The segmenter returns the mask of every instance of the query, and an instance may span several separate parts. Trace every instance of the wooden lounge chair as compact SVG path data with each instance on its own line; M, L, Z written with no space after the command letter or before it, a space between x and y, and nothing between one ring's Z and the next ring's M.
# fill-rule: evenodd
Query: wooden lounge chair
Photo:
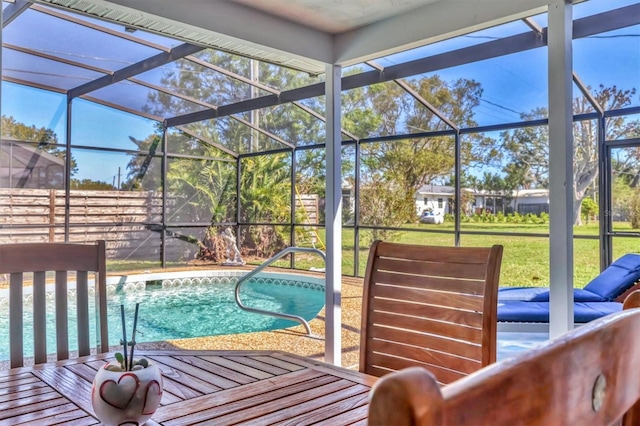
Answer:
M0 274L9 274L9 320L10 364L12 368L22 366L24 362L23 327L23 296L26 292L24 274L33 272L33 282L30 290L33 300L34 363L47 362L46 334L46 316L45 307L47 288L46 276L48 272L55 274L55 315L57 360L69 358L69 333L67 312L68 306L68 284L69 272L74 272L77 325L78 356L89 355L91 347L89 329L89 287L88 278L89 272L97 273L95 289L96 303L97 342L95 346L100 353L108 351L107 317L106 310L106 280L105 241L99 241L93 245L57 243L40 243L0 245Z
M572 331L539 347L485 368L440 389L433 375L423 368L415 367L385 376L373 387L369 416L369 425L490 425L494 426L537 425L588 425L592 426L616 424L624 417L622 424L628 426L640 424L640 408L637 402L640 398L640 374L636 370L640 352L640 292L636 292L625 301L625 311L609 315Z
M619 258L583 288L573 290L574 306L574 320L576 324L583 324L612 313L622 311L622 302L628 294L638 289L638 281L640 281L640 254L630 253ZM514 288L500 288L498 292L498 311L499 331L512 331L543 330L548 329L549 315L549 289L544 287L518 287Z
M627 295L638 289L637 285L640 280L640 254L630 253L619 258L594 278L583 288L574 288L574 302L623 302ZM550 294L549 287L501 287L498 291L498 302L513 302L517 301L528 302L548 302Z
M377 376L412 366L422 366L430 369L440 383L449 383L496 361L496 310L498 282L503 248L497 245L489 248L424 246L375 241L371 247L364 281L361 336L360 371Z

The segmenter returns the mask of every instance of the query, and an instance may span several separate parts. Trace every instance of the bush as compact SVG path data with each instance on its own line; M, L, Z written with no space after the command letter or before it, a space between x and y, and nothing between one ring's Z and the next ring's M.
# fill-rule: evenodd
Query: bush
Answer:
M484 212L482 213L476 213L471 216L467 216L465 215L461 216L461 222L490 223L501 223L524 224L549 224L549 214L543 212L538 216L531 213L524 215L522 215L516 212L504 215L501 211L494 215L495 214ZM453 221L453 215L445 215L445 220L449 220Z
M589 224L589 223L592 218L594 221L598 212L598 205L594 199L588 197L583 199L581 205L581 216L585 224Z
M636 229L640 228L640 191L635 191L633 197L631 201L630 212L630 220L632 229Z

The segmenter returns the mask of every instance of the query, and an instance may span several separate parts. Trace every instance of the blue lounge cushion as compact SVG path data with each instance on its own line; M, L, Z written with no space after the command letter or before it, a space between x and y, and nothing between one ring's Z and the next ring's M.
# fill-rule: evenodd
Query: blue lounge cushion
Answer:
M546 287L501 287L498 291L498 301L531 301L542 293L548 293L549 289Z
M497 314L497 318L499 322L532 322L549 323L549 302L512 301L498 303ZM622 303L614 302L576 302L574 305L574 319L575 323L585 323L622 310Z
M599 302L610 301L597 294L587 290L583 289L574 289L574 302ZM549 302L549 291L538 294L530 301L539 302Z
M574 302L582 302L613 301L632 286L635 282L640 281L640 254L626 254L614 262L606 269L585 286L584 289L574 289ZM498 292L498 301L516 301L549 302L549 287L501 287Z
M606 300L612 301L633 285L636 281L640 280L640 254L626 254L614 262L599 275L588 284L583 289L599 295Z
M505 287L499 289L498 298L499 301L517 301L540 302L549 302L549 289L546 287ZM608 301L599 295L584 289L574 289L574 302L601 302Z

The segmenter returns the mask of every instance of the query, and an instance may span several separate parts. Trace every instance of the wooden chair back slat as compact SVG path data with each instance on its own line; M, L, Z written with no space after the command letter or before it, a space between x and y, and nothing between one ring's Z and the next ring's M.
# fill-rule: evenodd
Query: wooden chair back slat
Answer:
M385 348L389 351L388 354L394 356L402 356L403 350L408 346L418 347L423 351L438 351L450 354L454 356L475 359L481 358L482 352L482 348L479 342L477 343L452 339L445 336L440 336L403 329L388 329L384 327L374 327L371 333L371 340L372 350L375 352Z
M446 307L416 303L410 303L401 301L379 298L375 299L376 306L375 310L371 311L371 315L378 312L394 313L396 315L400 315L411 316L428 320L433 320L442 321L451 324L460 324L472 327L482 328L483 324L482 314L465 310L457 310L450 307Z
M11 368L24 365L23 316L23 304L25 273L32 273L34 356L34 363L47 362L46 333L46 272L54 273L56 346L57 360L69 358L68 281L71 271L75 276L78 354L81 356L89 354L92 346L96 347L98 352L108 352L108 334L106 304L106 250L104 241L99 241L94 245L55 243L43 243L0 245L0 273L8 273L10 277L9 300L10 334L10 362ZM95 290L96 322L99 326L95 346L90 343L89 316L89 273L95 274Z
M23 314L23 273L11 273L9 279L9 315L10 319L9 326L10 357L11 361L11 367L14 367L23 365L23 331L24 327Z
M69 355L68 342L68 302L67 279L68 275L66 271L55 271L55 313L56 335L56 350L59 359L68 359Z
M46 336L46 273L43 271L33 272L33 319L34 341L34 363L39 364L47 361Z
M397 274L415 274L433 277L447 277L472 280L483 280L486 271L482 264L472 263L468 265L464 265L452 262L451 263L437 262L431 260L392 258L379 257L378 269L382 271L396 271ZM459 268L459 266L464 266L464 268Z
M475 295L469 295L462 293L432 291L403 285L392 285L379 282L373 290L373 297L377 297L395 300L411 302L417 300L428 300L430 305L449 307L453 307L457 309L473 311L482 311L483 305L483 297Z
M622 426L635 426L640 425L640 397L637 402L626 412L623 418ZM637 287L636 288L637 284L635 284L636 289L632 292L627 295L623 302L623 308L624 310L640 308L640 291Z
M464 321L464 323L473 322L478 325L474 326L463 325L463 321L453 322L445 322L422 317L415 317L388 312L374 311L371 315L374 323L391 327L398 328L406 327L419 332L447 336L451 338L473 342L474 341L481 341L482 333L481 314L474 314L478 321Z
M386 242L382 242L382 245L376 248L378 256L398 259L410 261L415 261L441 263L453 265L458 264L466 267L469 265L486 265L486 252L472 247L461 247L431 246L404 244L399 244ZM464 252L465 256L461 258L460 251ZM401 245L401 254L397 251ZM431 250L424 250L427 246Z
M78 356L85 356L90 354L89 316L88 282L88 271L78 271L76 275L76 301L77 332L78 340Z
M1 259L2 261L1 267L2 273L44 271L76 271L78 268L89 271L97 271L99 266L100 260L93 250L87 250L86 246L93 247L94 245L59 243L28 243L26 244L7 244L4 249L0 246Z
M402 278L403 282L406 287L414 287L429 290L449 292L454 291L452 288L452 279L444 277L437 277L421 275L413 275L405 274ZM458 279L455 283L455 292L473 295L482 296L484 289L484 281L470 280L466 281ZM378 268L374 273L375 274L372 278L375 282L382 283L391 283L398 280L398 273L387 272Z
M430 368L441 383L448 383L495 361L496 351L496 326L497 294L502 247L480 248L420 246L376 241L371 245L364 282L361 339L360 371L378 376L414 365Z
M496 426L569 424L600 425L622 424L628 426L640 424L640 375L635 372L640 353L640 290L629 296L625 302L624 311L596 320L537 347L487 367L438 389L437 375L420 367L410 368L384 376L373 388L369 412L369 425L416 425L420 426L492 425Z

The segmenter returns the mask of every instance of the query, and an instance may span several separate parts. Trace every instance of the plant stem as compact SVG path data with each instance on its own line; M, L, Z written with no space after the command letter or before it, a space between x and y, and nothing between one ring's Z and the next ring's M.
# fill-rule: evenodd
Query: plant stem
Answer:
M124 305L122 303L121 305L121 318L122 322L123 340L122 344L123 344L124 369L126 371L128 371L127 350L126 330L125 317Z
M134 348L134 347L136 343L135 337L136 339L137 325L138 313L139 307L139 303L136 303L135 311L134 316L134 321L133 325L132 338L130 344L131 345L130 360L131 364L133 364ZM131 370L131 368L128 369Z

